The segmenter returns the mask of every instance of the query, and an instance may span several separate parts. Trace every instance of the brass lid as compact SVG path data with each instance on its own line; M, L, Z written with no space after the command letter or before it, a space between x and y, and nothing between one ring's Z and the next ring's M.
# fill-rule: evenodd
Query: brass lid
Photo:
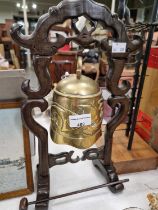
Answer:
M70 74L69 76L59 82L56 87L55 92L62 95L68 95L74 97L92 97L92 96L101 94L100 89L98 85L95 81L90 78L83 75L80 75L79 79L76 74Z

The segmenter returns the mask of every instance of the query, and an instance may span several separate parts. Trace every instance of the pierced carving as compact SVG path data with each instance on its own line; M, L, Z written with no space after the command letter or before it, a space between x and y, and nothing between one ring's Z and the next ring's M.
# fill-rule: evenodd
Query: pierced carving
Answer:
M119 20L117 16L112 16L110 10L106 6L97 3L92 0L86 0L75 1L65 0L55 7L54 6L49 9L49 12L42 16L38 21L37 26L34 32L30 35L22 35L20 31L22 26L16 25L15 23L11 29L11 35L14 40L20 45L31 50L31 53L35 55L47 55L49 56L56 53L58 48L62 47L67 43L73 40L77 42L84 47L88 45L88 43L92 43L96 40L92 40L91 36L87 36L84 38L83 34L75 30L78 34L77 33L78 37L73 37L69 39L65 39L59 34L56 42L52 43L48 40L48 33L50 28L54 25L59 23L63 23L66 19L70 18L72 19L76 18L80 16L85 16L91 20L93 27L89 34L91 34L95 28L98 21L102 24L104 28L109 27L113 29L115 33L113 38L114 38L116 42L127 42L127 47L128 53L132 52L132 51L137 49L142 44L142 40L136 36L137 39L131 42L128 37L123 23ZM115 56L119 56L116 53ZM80 39L79 37L80 34Z
M73 154L74 156L74 151L67 152L63 152L59 154L53 155L55 154L49 154L49 166L50 168L56 165L63 165L69 163L76 163L80 161L91 160L99 159L103 159L104 157L104 147L97 148L95 148L89 149L83 152L83 154L81 158L78 155L76 158L72 158Z
M104 152L104 148L102 147L98 148L97 150L97 148L93 148L85 151L84 150L83 155L81 159L82 161L89 160L103 159L104 155L103 156Z
M85 26L82 31L78 34L78 36L71 37L66 39L66 43L70 43L68 42L72 41L82 46L83 45L85 47L89 47L89 45L94 44L92 43L96 44L99 42L91 36L91 34L92 32L87 30L87 29Z
M80 159L78 155L74 160L72 157L74 153L74 151L69 151L71 152L64 152L56 155L52 154L49 154L49 166L50 168L56 165L61 165L65 164L69 162L72 163L76 163L80 161Z

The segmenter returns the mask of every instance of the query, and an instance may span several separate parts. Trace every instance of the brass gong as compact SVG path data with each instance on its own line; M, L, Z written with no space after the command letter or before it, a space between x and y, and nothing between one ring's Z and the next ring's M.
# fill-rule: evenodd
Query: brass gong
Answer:
M102 135L101 127L103 115L103 101L100 89L97 83L93 80L88 77L81 75L81 71L77 70L76 74L71 74L67 77L60 81L57 85L54 90L53 98L53 102L51 108L51 126L50 131L51 137L54 142L58 144L65 144L73 146L77 148L83 149L91 147L98 139Z

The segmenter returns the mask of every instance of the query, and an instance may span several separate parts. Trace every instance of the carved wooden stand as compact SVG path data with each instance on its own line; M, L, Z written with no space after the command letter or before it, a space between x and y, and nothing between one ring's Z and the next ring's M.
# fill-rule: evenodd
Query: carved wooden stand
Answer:
M22 85L22 90L28 97L26 101L24 101L22 108L22 115L26 126L38 137L39 157L39 163L37 167L37 201L28 203L27 199L22 199L20 206L20 210L28 209L28 205L36 204L35 209L38 210L48 210L49 194L49 168L54 167L52 166L65 164L69 162L74 163L88 159L93 161L94 165L100 170L107 180L109 189L114 193L121 191L124 188L122 183L118 178L116 171L111 161L112 143L112 139L114 131L119 124L123 121L128 112L129 104L129 100L125 95L130 88L129 82L124 81L121 88L118 86L119 80L129 53L137 49L143 44L139 37L135 37L134 41L130 42L126 33L124 26L117 16L113 16L110 11L106 6L97 3L92 0L79 0L74 1L64 0L58 6L54 6L49 9L48 13L42 16L38 21L35 31L30 36L25 36L20 33L21 26L17 25L13 25L11 32L12 38L20 45L31 50L31 53L33 57L33 64L36 75L39 81L40 87L37 91L31 89L29 85L29 80L24 81ZM75 42L83 48L98 47L102 50L107 52L109 63L109 70L107 76L106 86L108 91L111 92L111 97L108 101L109 105L112 107L114 115L107 125L107 130L105 134L105 143L104 147L97 149L90 149L84 152L82 158L72 159L73 151L68 152L64 152L60 154L48 154L48 134L46 129L39 124L33 119L32 112L33 108L38 107L40 108L42 112L47 109L48 105L44 97L50 92L52 87L48 67L51 58L57 51L60 48L71 41ZM109 42L106 38L100 41L97 40L91 36L97 26L98 22L105 28L110 28L113 32L113 40L116 42L126 42L127 48L125 53L113 53ZM76 35L66 38L61 35L57 34L57 40L51 43L48 39L48 34L50 27L58 23L62 23L68 18L72 20L72 28ZM77 29L76 24L78 17L84 15L89 20L92 27L89 32L85 26L81 32ZM118 111L114 112L117 105ZM54 197L65 197L63 195ZM70 195L75 194L75 192L68 194Z

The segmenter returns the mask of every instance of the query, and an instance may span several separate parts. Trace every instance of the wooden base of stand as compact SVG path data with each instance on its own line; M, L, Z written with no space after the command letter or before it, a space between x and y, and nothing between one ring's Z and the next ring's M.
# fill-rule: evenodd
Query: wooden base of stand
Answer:
M113 144L112 159L115 167L118 174L122 174L135 172L139 172L156 169L158 166L158 153L157 153L152 149L150 145L149 145L136 133L135 133L133 145L131 151L127 150L128 141L128 137L125 136L125 131L115 131L114 136ZM98 145L102 144L102 138L100 142L99 140L97 144Z
M135 133L133 146L131 151L127 150L128 139L125 135L124 132L120 131L122 132L115 132L114 136L114 140L112 158L115 167L118 174L128 173L145 171L150 170L156 169L158 165L158 153L157 153L152 149L150 145L148 145L145 141L141 139L138 134Z

